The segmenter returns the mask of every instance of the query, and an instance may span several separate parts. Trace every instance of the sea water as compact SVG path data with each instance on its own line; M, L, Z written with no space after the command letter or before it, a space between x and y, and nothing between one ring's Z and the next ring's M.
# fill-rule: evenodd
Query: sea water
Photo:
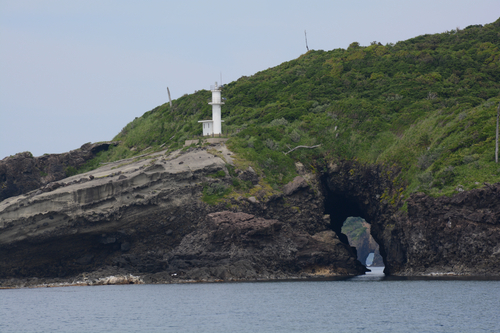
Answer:
M380 268L365 276L333 281L300 281L147 285L43 288L0 290L0 332L241 332L500 332L500 281L441 279L385 279Z

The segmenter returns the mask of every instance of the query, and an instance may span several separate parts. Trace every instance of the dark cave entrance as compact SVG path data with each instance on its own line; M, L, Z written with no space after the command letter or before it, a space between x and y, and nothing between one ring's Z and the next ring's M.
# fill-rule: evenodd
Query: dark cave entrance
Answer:
M363 201L354 193L340 190L332 191L327 184L327 178L325 175L323 180L325 199L324 205L325 209L325 214L330 214L330 227L338 236L342 242L352 247L356 253L358 259L362 265L367 266L366 260L373 252L373 266L384 267L383 250L379 249L379 245L372 236L370 218L368 214L369 207L361 202Z

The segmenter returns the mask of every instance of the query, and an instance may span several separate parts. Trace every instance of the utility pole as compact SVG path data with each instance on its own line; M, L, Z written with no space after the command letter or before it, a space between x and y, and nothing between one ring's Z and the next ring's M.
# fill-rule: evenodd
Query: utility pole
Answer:
M172 104L171 95L168 87L167 86L168 97L169 97L170 106L172 109Z
M497 117L496 126L496 130L495 155L495 163L498 163L499 142L499 127L500 109L500 102L497 109Z
M307 37L306 30L304 30L305 36L305 38L306 48L308 52L309 50L307 42Z

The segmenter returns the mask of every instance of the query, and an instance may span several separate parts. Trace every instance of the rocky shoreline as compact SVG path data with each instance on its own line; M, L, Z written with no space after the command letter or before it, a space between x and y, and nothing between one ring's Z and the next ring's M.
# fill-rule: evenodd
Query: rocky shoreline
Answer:
M233 165L233 153L222 143L172 152L162 151L108 164L88 173L62 179L0 202L0 287L107 284L114 283L169 283L331 278L364 274L366 268L357 260L356 249L350 246L341 231L343 221L350 216L361 216L370 224L372 237L378 242L388 275L421 276L433 274L500 276L500 184L489 185L484 188L460 193L450 198L431 198L422 194L415 194L406 200L408 212L399 210L404 201L394 205L383 199L398 192L394 181L397 171L377 165L364 165L349 160L329 165L326 172L311 174L297 162L298 177L279 191L269 188L252 168L240 170ZM236 180L251 182L253 187L244 195L232 195L212 206L202 200L205 190L210 187L227 188Z
M0 289L38 288L47 288L85 286L119 285L138 284L180 284L203 283L245 282L260 282L283 281L322 281L343 280L356 276L354 275L326 275L328 276L318 275L314 276L304 275L297 276L273 275L259 277L251 279L245 278L232 278L225 280L220 278L198 279L180 279L173 277L163 276L160 278L154 275L146 274L140 276L136 276L129 274L121 275L106 275L101 277L91 278L83 278L79 276L69 279L53 278L41 279L37 278L17 279L11 279L8 281L3 281Z
M63 279L65 283L73 281L80 273L104 271L97 278L114 275L148 276L150 283L191 280L202 281L256 279L275 279L362 274L366 269L356 259L355 250L339 240L335 232L329 229L329 218L325 215L313 189L303 180L288 186L286 193L270 195L258 183L260 178L252 169L236 171L241 179L254 179L256 193L250 197L231 198L232 211L227 210L227 203L211 206L201 200L203 189L212 184L229 184L232 180L227 169L232 153L223 145L216 145L205 149L200 148L168 154L161 152L134 159L109 164L90 173L67 178L50 187L50 191L35 190L17 197L12 197L0 203L0 256L8 259L0 262L0 284L5 287L11 281L33 277ZM221 178L212 177L222 170L226 176Z

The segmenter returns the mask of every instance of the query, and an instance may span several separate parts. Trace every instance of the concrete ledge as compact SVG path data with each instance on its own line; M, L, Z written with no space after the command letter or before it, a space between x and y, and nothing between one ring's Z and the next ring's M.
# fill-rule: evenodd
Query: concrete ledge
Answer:
M229 139L227 138L201 138L203 144L204 143L222 143L227 141ZM192 144L197 144L199 141L199 139L196 139L192 140L186 140L184 146L189 146Z

